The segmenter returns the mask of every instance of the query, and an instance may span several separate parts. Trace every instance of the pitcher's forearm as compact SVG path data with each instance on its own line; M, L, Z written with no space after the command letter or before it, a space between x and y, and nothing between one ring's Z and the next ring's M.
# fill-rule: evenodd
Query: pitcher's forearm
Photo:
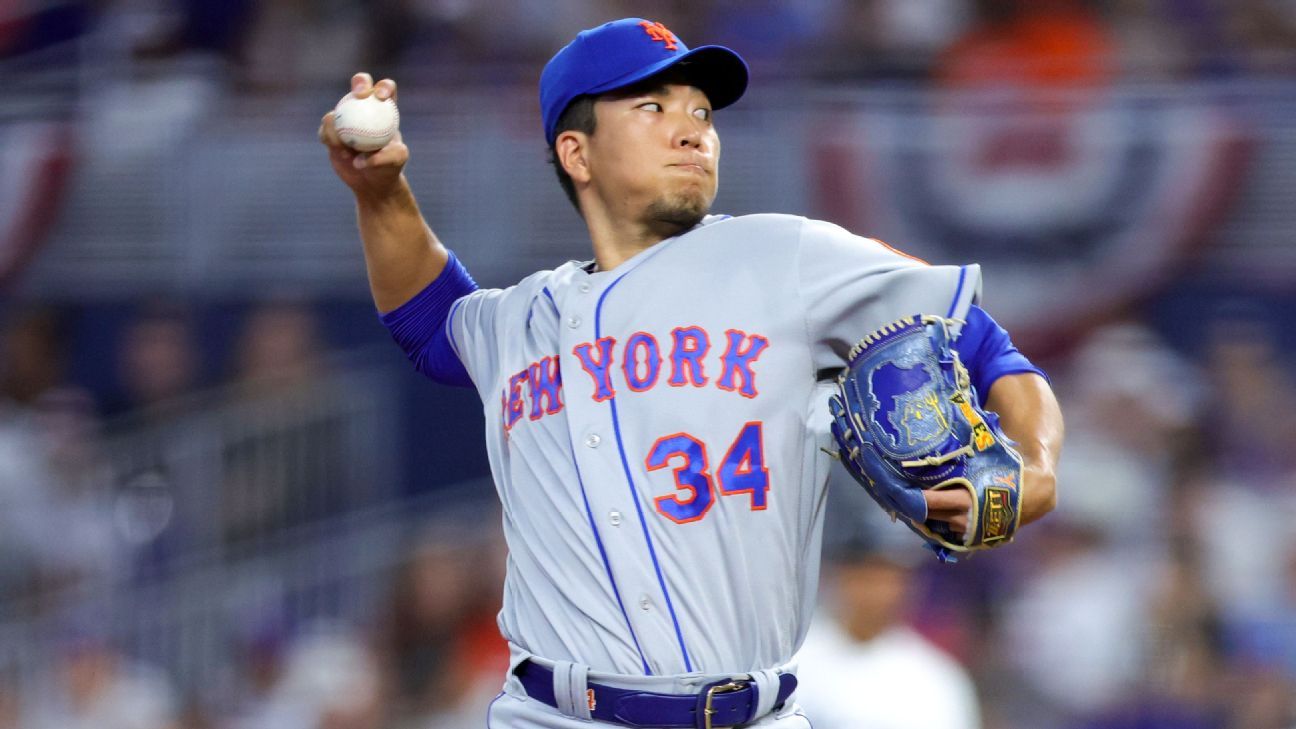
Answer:
M993 384L986 406L998 414L1003 431L1017 443L1018 450L1023 458L1023 495L1021 523L1026 524L1042 517L1056 506L1056 471L1064 437L1064 422L1056 397L1045 379L1035 374L1015 374L1002 377Z
M422 290L441 273L448 259L448 254L422 217L410 187L403 176L391 190L381 195L357 195L357 216L371 290L376 307L382 312L388 312L400 306Z

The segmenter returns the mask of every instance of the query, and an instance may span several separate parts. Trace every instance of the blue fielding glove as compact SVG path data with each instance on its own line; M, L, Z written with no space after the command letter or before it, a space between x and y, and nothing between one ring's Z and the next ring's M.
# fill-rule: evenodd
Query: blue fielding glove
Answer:
M830 397L831 431L839 447L838 456L846 468L883 509L918 533L942 561L954 561L954 554L989 548L1010 542L1020 522L1022 459L998 425L998 417L981 409L967 372L951 345L950 320L932 316L912 316L889 325L863 339L850 352L847 368L838 379L838 393ZM923 490L965 488L974 499L966 535L953 534L946 522L929 521Z

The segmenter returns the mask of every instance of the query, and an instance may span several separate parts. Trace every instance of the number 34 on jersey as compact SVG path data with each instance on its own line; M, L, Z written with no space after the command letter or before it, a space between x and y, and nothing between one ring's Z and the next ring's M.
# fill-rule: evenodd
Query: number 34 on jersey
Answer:
M711 355L713 339L703 327L689 326L672 329L666 349L649 333L637 331L620 344L614 336L574 346L573 353L590 379L592 399L601 402L613 398L621 386L636 393L651 389L663 381L671 387L716 387L751 399L758 395L755 364L770 342L765 336L728 328L720 340L724 349L718 357ZM716 465L711 462L707 443L685 431L662 436L649 447L644 463L649 473L670 469L676 490L653 498L656 511L673 522L683 524L702 520L721 496L742 497L753 511L766 510L769 475L764 456L762 422L752 420L742 426ZM526 416L534 422L563 409L563 385L558 357L546 357L510 377L500 398L506 434Z
M752 421L745 424L725 454L713 476L710 470L706 444L686 432L660 437L650 449L645 461L649 472L665 468L674 462L673 473L677 492L654 498L656 510L668 519L680 524L701 520L714 504L717 493L725 496L747 494L751 510L765 510L769 476L764 459L762 422Z

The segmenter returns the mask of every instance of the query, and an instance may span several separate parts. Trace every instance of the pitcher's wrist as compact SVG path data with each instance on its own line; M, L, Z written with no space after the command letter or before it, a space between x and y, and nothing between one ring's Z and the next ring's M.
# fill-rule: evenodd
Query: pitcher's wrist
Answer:
M362 188L352 189L357 203L362 209L377 211L390 208L405 206L413 196L404 175L403 173L386 185L377 186L369 185Z

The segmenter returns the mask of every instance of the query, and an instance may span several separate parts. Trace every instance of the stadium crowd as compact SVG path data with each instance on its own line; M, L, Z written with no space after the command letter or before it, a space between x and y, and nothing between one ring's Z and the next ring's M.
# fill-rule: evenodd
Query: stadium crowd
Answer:
M894 616L965 667L980 697L983 727L1284 729L1292 726L1296 688L1296 542L1291 524L1296 510L1296 386L1283 361L1274 323L1246 308L1221 313L1198 359L1172 349L1149 327L1130 321L1102 328L1050 371L1067 407L1071 436L1063 472L1065 507L1010 548L951 567L929 560L907 539L902 550L866 550L860 559L890 560L905 576L906 610ZM182 693L183 679L121 653L110 626L74 598L96 585L146 584L156 530L121 516L123 483L104 483L100 413L130 413L196 389L194 333L175 309L145 307L119 338L116 358L124 389L115 399L67 379L66 311L48 308L12 313L3 331L3 403L0 454L4 507L3 611L9 621L56 616L55 672L43 677L42 690L0 691L0 727L73 727L474 727L497 688L507 657L494 626L503 563L492 507L477 505L469 518L428 515L388 576L389 595L358 623L288 624L272 609L236 629L238 659L223 684ZM228 378L261 387L285 387L322 361L323 345L309 342L309 308L276 304L250 313ZM897 527L870 521L871 503L829 523L828 554L834 556L843 534L859 537L858 522L884 532ZM920 683L889 697L902 705L917 699L925 689ZM238 540L238 514L230 512L228 534ZM841 478L834 490L855 488Z
M611 18L631 16L665 18L680 36L740 47L761 75L839 79L926 78L966 54L976 54L978 63L1002 64L1001 72L1069 74L1086 65L1089 73L1117 73L1152 78L1292 72L1296 40L1296 13L1289 4L1270 0L770 0L556 0L539 4L501 0L357 1L244 0L215 4L194 0L149 5L154 21L133 48L140 58L157 58L192 50L219 52L265 86L333 80L336 65L408 69L417 78L429 75L443 82L477 83L527 78L569 37L571 28L590 27Z

